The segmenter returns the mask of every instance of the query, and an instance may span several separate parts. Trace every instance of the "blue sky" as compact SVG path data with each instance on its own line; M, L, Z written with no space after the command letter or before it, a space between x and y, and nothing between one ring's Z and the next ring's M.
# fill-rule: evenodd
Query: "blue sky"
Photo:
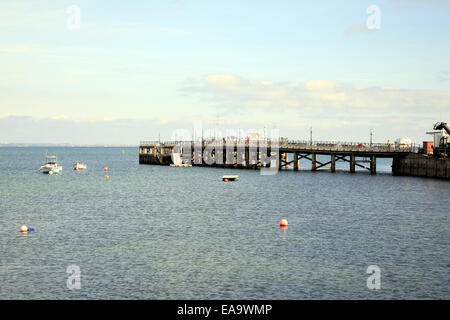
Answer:
M195 121L202 121L204 128L218 126L223 132L228 128L247 128L279 127L281 135L297 139L308 139L311 125L316 139L368 141L370 127L374 129L375 140L382 142L406 136L417 142L429 139L425 133L442 116L445 121L450 117L450 43L448 36L450 29L450 0L332 1L192 1L188 0L152 1L15 1L1 0L0 8L0 142L81 143L119 143L134 144L161 136L168 139L176 128L192 129ZM380 29L370 30L366 28L367 9L371 4L380 8ZM65 11L73 4L80 8L80 29L70 30L67 25L70 14Z

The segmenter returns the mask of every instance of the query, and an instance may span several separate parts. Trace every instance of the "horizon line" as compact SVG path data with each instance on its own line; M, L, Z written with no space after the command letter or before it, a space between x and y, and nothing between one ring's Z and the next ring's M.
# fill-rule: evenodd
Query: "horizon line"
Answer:
M2 142L1 144L0 142L0 147L139 147L139 144L107 144L102 143L92 144L88 144L66 143L8 143Z

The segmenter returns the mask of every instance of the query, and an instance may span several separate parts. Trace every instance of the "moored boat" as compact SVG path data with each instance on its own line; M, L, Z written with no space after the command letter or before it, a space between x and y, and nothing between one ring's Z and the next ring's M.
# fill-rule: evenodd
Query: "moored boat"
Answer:
M87 165L83 163L78 162L76 163L75 163L73 167L74 167L74 170L78 171L82 170L86 170L87 169Z
M239 177L238 175L224 175L222 178L222 179L224 182L233 181L237 181Z
M62 170L62 166L58 164L57 160L57 156L50 156L46 155L45 162L40 168L40 171L45 174L57 174L61 172Z

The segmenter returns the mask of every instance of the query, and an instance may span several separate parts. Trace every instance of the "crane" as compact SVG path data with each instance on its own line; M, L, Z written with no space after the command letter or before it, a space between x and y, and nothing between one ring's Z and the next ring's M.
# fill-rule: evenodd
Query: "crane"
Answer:
M440 156L448 156L446 155L450 153L450 129L446 122L437 122L432 129L440 131L440 135L439 144L434 146L434 154Z

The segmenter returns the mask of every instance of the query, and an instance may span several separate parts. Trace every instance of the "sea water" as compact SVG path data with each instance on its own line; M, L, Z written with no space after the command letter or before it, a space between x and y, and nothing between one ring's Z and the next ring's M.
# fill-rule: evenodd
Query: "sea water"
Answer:
M181 168L138 164L138 148L74 148L0 147L0 299L450 299L450 218L450 185L448 181L411 177L395 177L391 175L391 159L378 159L376 176L363 169L353 174L348 172L348 163L337 162L337 173L327 171L310 172L311 163L303 159L299 171L281 171L271 176L261 176L259 170L245 170L199 167ZM56 154L63 169L62 174L50 176L38 172L46 154ZM368 285L372 276L369 266L379 267L379 290ZM239 174L239 181L225 183L220 178L226 174ZM74 171L72 167L75 162L85 162L88 167L86 171ZM36 229L25 234L18 231L23 224ZM283 217L289 221L288 229L280 229L279 222Z

